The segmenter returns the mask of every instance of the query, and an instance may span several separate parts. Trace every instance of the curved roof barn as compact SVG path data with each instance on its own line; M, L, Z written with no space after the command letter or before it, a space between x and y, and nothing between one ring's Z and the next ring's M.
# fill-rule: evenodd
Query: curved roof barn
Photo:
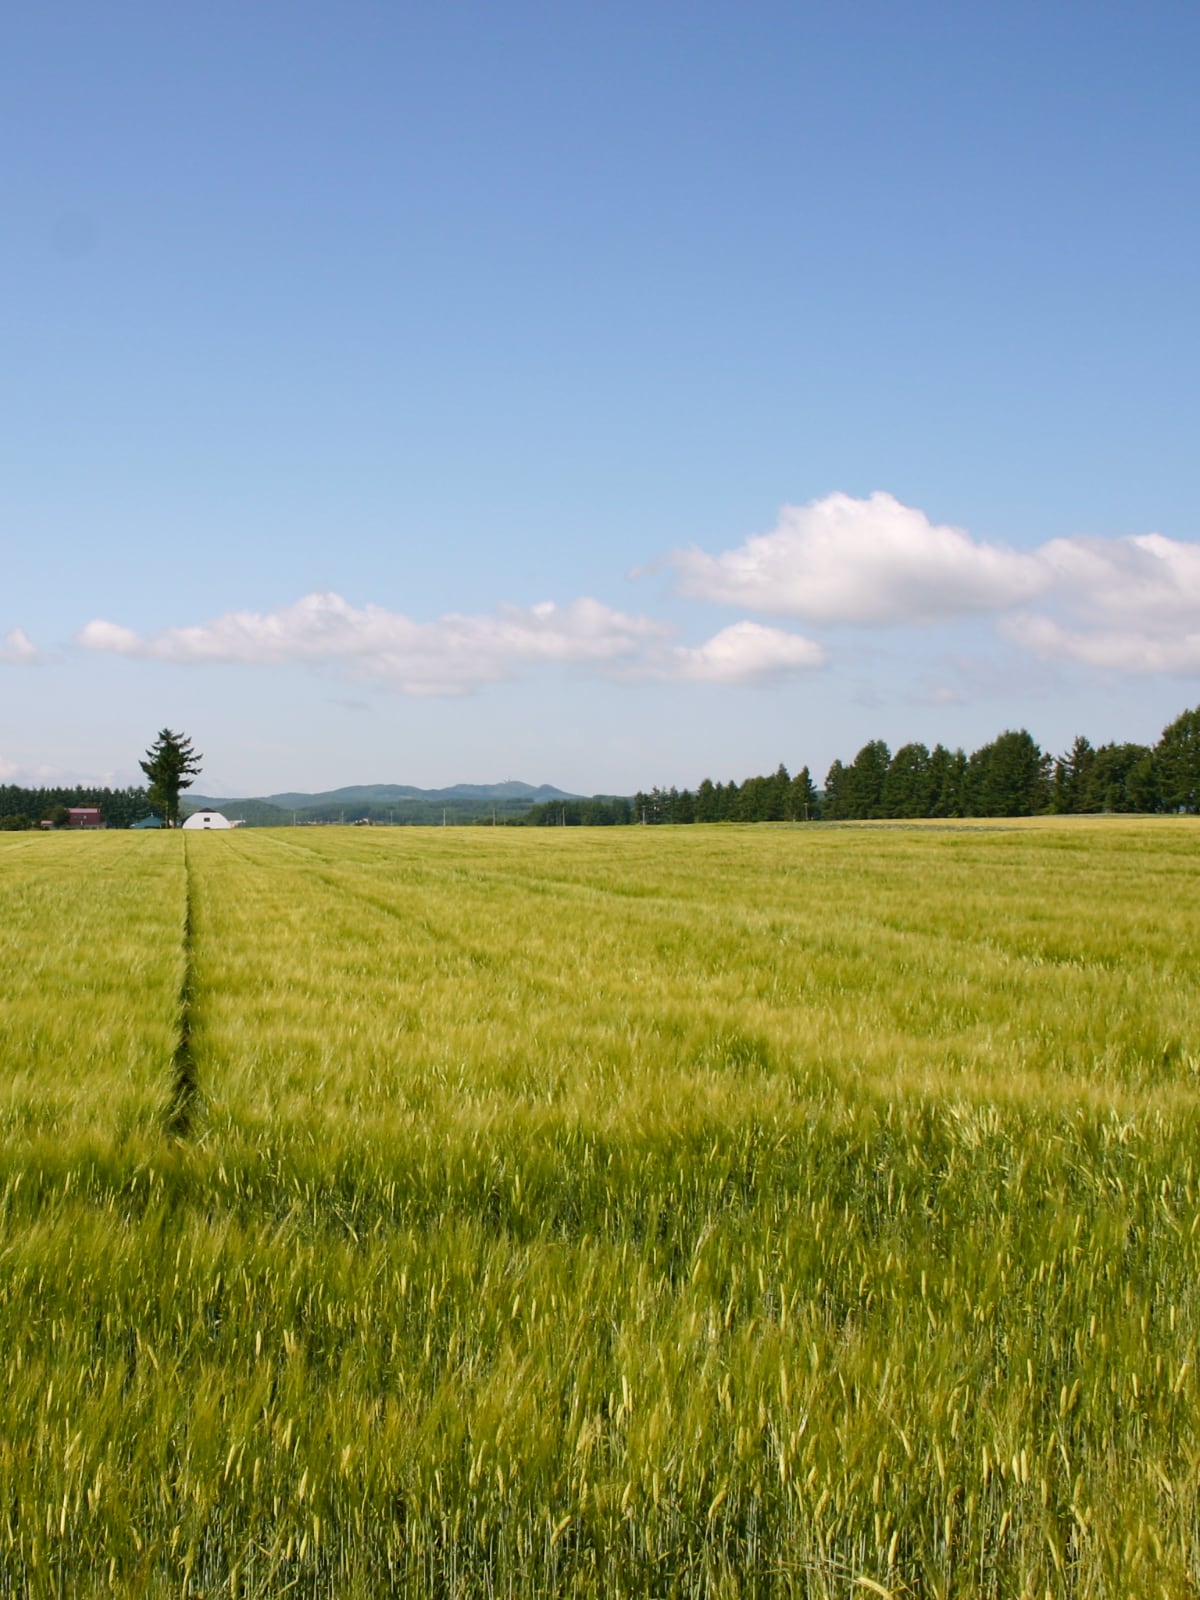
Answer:
M205 809L188 815L181 825L185 829L228 829L232 827L232 823L221 813Z

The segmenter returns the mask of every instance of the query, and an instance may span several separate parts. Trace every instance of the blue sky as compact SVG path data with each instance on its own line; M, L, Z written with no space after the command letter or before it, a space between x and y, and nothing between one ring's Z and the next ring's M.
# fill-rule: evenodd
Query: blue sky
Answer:
M1021 725L1052 751L1074 738L1145 740L1200 697L1200 482L1195 467L1200 185L1196 5L704 4L218 4L198 6L52 4L13 11L0 58L3 200L0 210L0 780L137 780L137 758L164 724L187 731L205 754L204 792L244 794L385 780L430 785L511 777L606 793L809 764L817 778L871 738L971 746Z

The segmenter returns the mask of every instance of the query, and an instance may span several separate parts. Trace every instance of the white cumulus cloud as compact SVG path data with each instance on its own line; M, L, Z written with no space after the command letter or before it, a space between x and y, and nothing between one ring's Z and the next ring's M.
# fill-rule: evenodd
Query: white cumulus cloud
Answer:
M1026 550L976 539L963 529L932 523L925 514L882 492L861 500L837 493L805 506L784 506L775 529L714 556L692 547L669 556L682 592L690 597L830 625L912 627L992 614L1004 636L1042 658L1069 661L1099 670L1191 674L1200 673L1200 545L1153 533L1104 538L1084 535L1055 539Z
M823 666L827 660L827 653L818 643L798 635L745 620L725 628L704 643L696 647L676 646L671 651L671 675L687 681L735 685L766 682Z
M1080 535L1024 549L977 539L961 528L938 524L886 493L861 500L838 493L804 506L784 506L775 529L715 555L693 548L670 555L680 589L690 597L817 624L902 629L990 616L1005 637L1037 657L1109 672L1200 674L1200 545L1152 533L1110 538ZM673 626L645 615L632 615L590 598L419 620L375 604L356 606L337 593L325 591L268 612L233 610L203 623L140 633L112 620L92 619L77 638L86 649L175 663L320 664L415 695L460 695L542 665L583 669L618 679L741 685L784 680L826 665L826 648L812 638L743 617L699 644L681 643ZM23 630L14 627L0 642L0 661L29 662L39 655Z
M857 624L926 624L974 613L999 611L1030 600L1046 588L1052 577L1038 557L1006 546L977 541L960 528L932 523L922 511L905 506L886 492L861 499L838 493L804 506L783 506L775 529L715 556L694 548L675 551L668 559L677 572L680 589L687 596L815 622Z
M31 664L38 659L38 650L22 627L12 627L6 632L0 645L0 660L16 664Z

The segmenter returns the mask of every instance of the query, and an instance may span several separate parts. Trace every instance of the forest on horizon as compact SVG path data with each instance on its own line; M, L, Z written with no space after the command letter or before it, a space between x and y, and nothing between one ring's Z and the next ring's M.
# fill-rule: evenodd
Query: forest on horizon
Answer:
M499 806L453 802L454 825L578 826L720 822L787 822L1009 817L1062 814L1195 812L1200 806L1200 709L1187 710L1166 727L1155 746L1126 742L1093 746L1085 736L1076 737L1069 752L1056 756L1042 750L1027 730L1007 730L973 752L912 742L892 752L884 740L869 740L848 763L833 761L819 789L806 764L793 776L783 763L772 773L724 783L705 778L695 790L657 787L626 797L565 798L531 806L520 814L510 800ZM108 827L127 828L153 810L146 787L112 788L81 785L33 788L3 783L0 787L0 831L37 828L43 819L63 824L67 806L98 805ZM395 824L397 807L367 803L358 807L318 808L305 821ZM402 824L438 822L447 807L427 805L401 817ZM250 814L246 825L263 825L263 817Z
M695 789L655 788L626 800L602 797L535 806L519 820L523 825L682 824L697 822L838 821L1006 817L1065 814L1192 812L1200 802L1200 707L1183 713L1164 730L1156 746L1116 742L1094 747L1085 736L1077 737L1069 751L1056 757L1042 750L1027 730L1006 731L970 754L938 744L909 743L892 752L884 740L871 740L847 763L833 761L819 790L806 766L793 776L782 763L774 773L722 784L707 778Z

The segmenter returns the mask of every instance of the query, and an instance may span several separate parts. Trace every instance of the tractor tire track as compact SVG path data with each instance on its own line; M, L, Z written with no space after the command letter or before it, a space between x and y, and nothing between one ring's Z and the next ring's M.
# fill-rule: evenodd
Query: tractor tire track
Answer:
M185 884L185 905L182 935L183 969L179 993L177 1035L171 1063L171 1088L164 1119L165 1131L170 1139L180 1141L188 1139L194 1128L200 1100L199 1082L192 1044L192 1033L195 987L194 951L194 896L186 835L182 841Z

